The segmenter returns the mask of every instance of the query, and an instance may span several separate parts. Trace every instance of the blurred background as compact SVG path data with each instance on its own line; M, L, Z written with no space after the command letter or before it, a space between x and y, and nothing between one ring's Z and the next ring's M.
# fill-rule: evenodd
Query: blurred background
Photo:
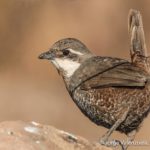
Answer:
M37 58L40 53L47 50L54 42L62 38L70 37L74 37L79 39L86 44L88 48L92 50L95 54L119 57L129 59L129 44L127 28L127 18L129 9L134 8L140 10L143 16L144 27L145 31L147 47L150 48L150 1L144 0L128 0L124 1L116 0L112 1L108 0L103 1L97 0L20 0L0 0L0 121L11 120L17 120L34 121L51 125L63 130L80 135L90 140L97 140L107 131L105 128L97 126L87 119L74 104L66 90L62 80L53 66L47 61L42 61ZM149 128L150 122L150 115L144 122L141 129L136 136L136 140L141 141L150 141L150 132ZM150 146L143 146L139 147L131 147L130 149L146 150L150 149ZM112 137L115 138L125 138L125 136L116 132Z

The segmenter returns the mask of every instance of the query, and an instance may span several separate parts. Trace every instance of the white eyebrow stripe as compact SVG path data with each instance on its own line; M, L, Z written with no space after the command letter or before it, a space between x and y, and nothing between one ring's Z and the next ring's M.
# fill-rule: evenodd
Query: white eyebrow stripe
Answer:
M83 54L70 48L68 48L69 51L75 54L79 55L83 55Z

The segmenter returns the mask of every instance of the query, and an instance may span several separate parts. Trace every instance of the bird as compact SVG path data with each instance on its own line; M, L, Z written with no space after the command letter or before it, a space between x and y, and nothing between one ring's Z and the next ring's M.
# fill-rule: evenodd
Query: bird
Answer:
M109 130L101 137L101 142L104 146L108 140L110 136L114 131L118 131L127 135L130 140L134 140L135 136L141 125L144 119L149 114L150 110L150 60L148 55L147 57L147 50L146 48L144 32L142 20L142 16L138 10L130 9L128 17L128 28L130 40L130 61L121 58L111 57L98 56L94 54L88 49L86 45L79 40L75 38L66 38L59 40L53 44L49 50L39 55L39 59L47 59L53 64L64 81L66 88L74 102L84 115L97 125L102 126ZM127 149L128 146L124 146L123 149Z

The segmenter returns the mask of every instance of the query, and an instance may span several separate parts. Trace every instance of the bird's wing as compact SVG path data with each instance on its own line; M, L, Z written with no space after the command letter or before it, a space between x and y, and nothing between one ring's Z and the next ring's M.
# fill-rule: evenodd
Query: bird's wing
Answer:
M90 68L93 66L89 66L89 70L88 72L88 68L86 69L85 69L86 67L83 67L82 72L83 75L86 74L85 71L86 70L88 75L87 75L83 81L79 83L77 87L81 86L80 87L80 88L85 90L88 89L106 87L144 87L146 82L147 82L147 77L144 72L145 71L141 71L141 69L133 65L127 61L121 59L107 58L103 58L103 62L101 59L102 58L97 58L97 65L92 64L90 65L94 65L93 70L91 73ZM83 80L83 77L82 78Z

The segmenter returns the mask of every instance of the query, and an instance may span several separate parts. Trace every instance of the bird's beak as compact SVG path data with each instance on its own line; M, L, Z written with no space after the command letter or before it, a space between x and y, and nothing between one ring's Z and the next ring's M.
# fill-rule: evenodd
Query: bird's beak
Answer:
M40 54L38 58L41 59L50 59L50 60L54 58L54 53L52 51L48 51L46 52L45 52L41 54Z

